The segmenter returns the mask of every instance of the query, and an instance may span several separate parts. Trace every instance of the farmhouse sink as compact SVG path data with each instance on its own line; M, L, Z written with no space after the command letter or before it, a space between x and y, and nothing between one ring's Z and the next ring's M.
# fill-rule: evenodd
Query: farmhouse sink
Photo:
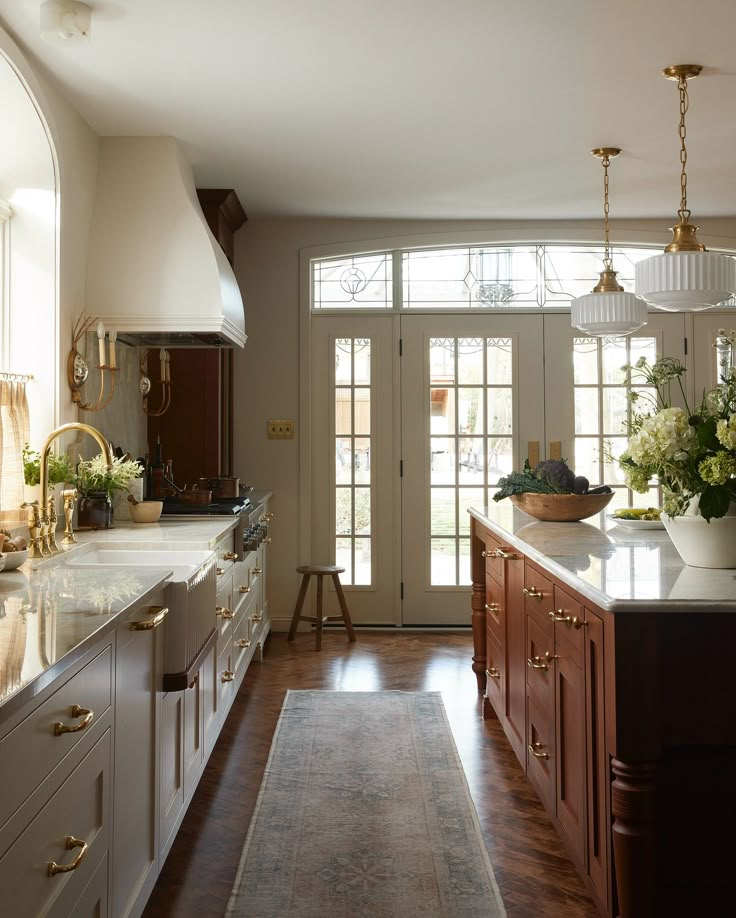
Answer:
M213 557L213 552L205 550L148 550L110 549L94 547L87 551L80 552L64 564L71 568L98 566L157 567L172 570L174 582L188 580L199 568Z

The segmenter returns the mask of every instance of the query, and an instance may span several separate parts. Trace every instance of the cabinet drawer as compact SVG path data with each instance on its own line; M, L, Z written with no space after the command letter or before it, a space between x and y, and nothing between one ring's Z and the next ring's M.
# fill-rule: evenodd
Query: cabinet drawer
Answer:
M251 615L249 611L238 616L233 633L233 670L239 675L241 668L244 664L247 657L251 643L250 637Z
M562 639L569 643L579 653L578 666L582 661L582 657L584 641L584 610L582 604L556 585L554 591L554 608L553 612L555 624L555 641Z
M111 678L112 652L109 646L74 675L0 742L0 787L14 789L12 794L7 793L0 796L0 827L81 740L97 719L111 706ZM56 723L74 728L74 732L55 733ZM92 714L72 711L75 705Z
M237 553L234 549L233 544L233 536L231 532L216 548L218 574L221 569L224 572L222 576L230 570L237 559Z
M526 561L525 565L523 593L525 610L527 614L535 617L542 628L552 634L554 625L548 615L554 609L554 587L552 582L533 565Z
M539 709L535 704L532 697L527 695L527 774L547 811L554 814L556 794L555 751L555 734L553 719Z
M486 624L487 630L491 633L498 644L503 647L505 642L504 639L503 616L504 606L504 591L492 580L486 580L486 597L485 608Z
M0 861L0 886L3 890L3 913L9 916L71 916L76 903L92 878L96 868L109 849L110 818L111 734L109 728L97 743L28 826ZM49 864L69 865L77 861L77 869L48 876ZM80 845L70 848L65 845L68 837L87 845L86 852Z
M87 886L69 914L69 918L101 918L108 914L108 855L104 856Z
M555 684L554 669L554 636L540 627L535 617L527 616L526 646L527 686L539 708L551 717L554 711L554 688Z
M232 578L228 576L226 582L219 586L216 598L216 614L217 624L220 634L224 635L231 630L235 610L232 583Z
M499 718L503 718L503 688L504 656L501 648L491 635L487 633L486 650L486 696L491 703Z
M231 636L227 640L221 643L218 639L217 680L217 689L219 697L219 705L223 704L232 696L233 683L235 676L233 665L233 648Z
M252 553L242 561L236 564L233 570L233 601L236 606L245 598L251 594L253 586L253 569L256 565L255 555Z
M494 579L501 585L503 585L503 576L504 570L503 563L503 559L497 557L496 551L501 547L501 542L486 533L484 557L486 558L486 574Z

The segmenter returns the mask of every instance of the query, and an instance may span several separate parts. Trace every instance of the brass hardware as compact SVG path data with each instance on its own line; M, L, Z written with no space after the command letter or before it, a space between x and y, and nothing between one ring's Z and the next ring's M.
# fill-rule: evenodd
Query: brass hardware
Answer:
M53 495L48 498L48 504L49 508L48 513L49 522L48 533L48 545L51 553L58 553L60 550L56 542L55 535L56 526L58 521L55 505L55 499Z
M69 489L61 491L61 495L63 502L63 507L65 519L65 525L64 536L61 543L65 545L77 543L73 531L73 521L74 503L78 495L77 489Z
M485 606L485 610L489 612L500 612L501 610L500 604L495 602L490 604L486 603Z
M216 571L217 576L221 576L225 573L225 569L217 566Z
M77 847L81 849L77 855L71 863L67 865L60 865L52 861L47 864L47 876L52 877L60 873L67 873L75 870L81 865L87 854L89 846L84 840L76 838L72 836L65 836L65 850L72 850Z
M491 669L486 669L486 675L491 678L498 679L500 680L502 674L492 666Z
M489 553L484 550L481 553L481 557L486 558L489 556Z
M222 675L221 678L222 683L226 683L234 681L235 674L233 671L225 670Z
M591 153L602 160L604 172L604 230L605 234L603 268L600 275L598 284L593 288L593 293L610 292L621 292L625 290L617 280L617 273L613 268L610 245L609 198L609 184L608 171L611 158L617 157L621 152L620 148L606 147L592 149Z
M528 749L531 754L535 757L539 759L549 759L549 753L538 751L542 749L544 744L538 743L528 744Z
M216 606L215 611L217 616L221 616L225 620L231 620L234 616L234 611L225 607L220 606Z
M155 629L162 623L169 611L167 607L152 606L147 610L148 614L154 615L152 619L146 621L134 622L130 623L130 631L146 631Z
M193 688L199 681L199 673L196 673L192 679L188 686L189 689Z
M262 568L256 567L252 568L252 573L256 576L257 576L263 573L263 572Z
M260 623L262 619L262 611L256 611L251 617L252 622L255 624Z
M39 503L40 501L36 500L30 503L25 502L20 506L28 511L28 521L30 541L29 558L43 558L41 535L42 530Z
M531 598L534 598L540 600L543 598L544 594L543 592L537 590L534 586L530 586L529 588L525 587L522 589L523 594Z
M544 657L538 656L533 656L527 659L528 667L533 669L547 671L550 663L559 658L559 655L553 655L546 651Z
M223 556L224 560L228 561L232 561L237 559L237 554L236 552L228 551Z
M496 550L496 557L500 559L507 560L516 560L517 558L516 553L500 548Z
M54 440L69 431L76 430L86 433L94 439L100 447L108 468L112 467L112 455L109 444L102 434L95 428L87 424L79 422L70 422L59 427L52 431L46 439L40 451L39 468L40 502L38 512L41 528L48 519L48 462L51 445ZM34 553L34 544L32 540L29 558L41 557L40 548L36 546L39 553Z
M271 544L272 542L272 537L268 536L264 538L263 541L266 544Z
M240 639L236 641L236 646L237 646L242 649L245 649L249 647L251 642L248 640L244 639Z
M161 367L160 381L161 387L161 402L157 409L149 408L148 401L154 382L147 376L148 349L144 349L141 353L139 362L141 377L139 383L139 387L143 400L143 409L145 414L149 416L158 417L167 412L171 402L171 384L170 355L168 351L162 348L159 352Z
M251 589L250 587L244 584L239 586L239 591L241 594L245 594L249 593Z
M75 704L71 708L71 716L74 718L82 717L83 718L78 724L72 725L68 725L58 722L54 722L54 735L59 736L66 733L73 733L81 731L88 727L94 718L94 711Z
M110 330L110 364L106 363L105 354L105 327L95 316L88 316L84 310L72 329L72 345L67 362L67 379L73 403L81 410L92 412L104 409L110 402L114 394L118 368L115 364L115 348L116 332ZM90 368L78 349L78 344L96 322L100 353L100 384L98 396L95 402L83 403L80 389L86 384ZM110 372L110 390L105 397L106 370Z
M577 617L579 616L572 616L568 614L562 609L557 609L559 610L549 612L548 615L552 621L565 624L576 629L579 629L588 623L584 620Z

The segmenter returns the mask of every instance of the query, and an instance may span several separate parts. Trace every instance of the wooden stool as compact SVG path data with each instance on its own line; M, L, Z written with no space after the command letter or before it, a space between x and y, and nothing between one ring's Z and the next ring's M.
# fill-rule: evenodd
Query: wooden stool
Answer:
M292 619L287 641L292 641L295 635L299 621L306 621L316 624L316 650L320 650L323 626L324 622L337 621L342 621L345 625L350 642L355 642L356 639L347 605L338 574L346 570L342 567L331 565L306 565L297 567L297 572L303 574L303 578ZM322 616L323 580L325 576L331 575L342 614L335 616ZM306 616L301 614L311 575L317 576L317 604L316 617Z

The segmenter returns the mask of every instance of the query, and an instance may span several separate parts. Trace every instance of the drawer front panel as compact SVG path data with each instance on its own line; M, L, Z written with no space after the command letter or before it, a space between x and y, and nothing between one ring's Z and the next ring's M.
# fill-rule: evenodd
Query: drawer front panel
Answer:
M235 609L232 582L232 578L228 576L225 583L222 584L218 590L216 600L216 618L219 632L222 636L230 632Z
M0 787L13 787L13 793L0 796L0 825L4 824L12 814L90 730L95 722L111 705L112 668L112 649L108 647L73 676L0 742ZM58 722L63 727L81 728L74 731L55 734L55 726ZM74 708L75 704L84 710L93 712L93 717Z
M527 615L527 649L526 662L527 684L530 692L539 708L551 717L554 711L554 689L555 683L554 668L555 664L554 655L554 637L541 628L534 617Z
M108 856L106 855L101 861L89 883L70 913L71 918L102 918L108 914Z
M218 569L228 572L232 567L237 557L237 553L234 548L234 540L231 532L216 548L217 562Z
M555 733L552 719L538 708L529 694L527 698L527 773L547 811L554 815L555 809L556 783L555 746Z
M246 661L251 644L250 637L250 627L251 621L250 614L246 613L238 616L233 634L233 651L234 671L239 674Z
M505 642L504 635L503 617L504 611L504 591L492 580L486 579L486 600L485 604L486 626L500 646L503 647Z
M503 585L503 574L504 572L503 559L497 557L496 552L501 547L501 543L490 535L486 534L485 542L486 574L494 579L501 585Z
M68 915L92 878L98 864L108 851L110 842L110 824L111 731L107 730L93 748L10 848L0 862L0 886L3 890L3 913L11 916ZM76 869L48 876L48 864L66 866L75 862L79 865ZM77 839L80 845L67 847L66 838ZM88 846L86 852L81 846L82 842Z
M491 634L487 634L486 655L486 695L500 720L504 718L503 695L504 665L504 657L502 649L494 639Z
M554 591L554 614L556 619L555 624L555 640L562 639L572 645L579 654L578 666L582 661L582 657L584 641L584 610L582 604L556 585ZM561 621L562 617L566 621Z
M525 564L524 583L524 604L527 615L533 616L542 628L552 634L553 630L553 624L548 614L554 610L554 587L552 582L528 561Z
M219 696L219 705L224 705L232 695L234 678L235 674L233 666L233 650L232 639L228 638L227 640L221 643L218 639L217 680L217 689Z

